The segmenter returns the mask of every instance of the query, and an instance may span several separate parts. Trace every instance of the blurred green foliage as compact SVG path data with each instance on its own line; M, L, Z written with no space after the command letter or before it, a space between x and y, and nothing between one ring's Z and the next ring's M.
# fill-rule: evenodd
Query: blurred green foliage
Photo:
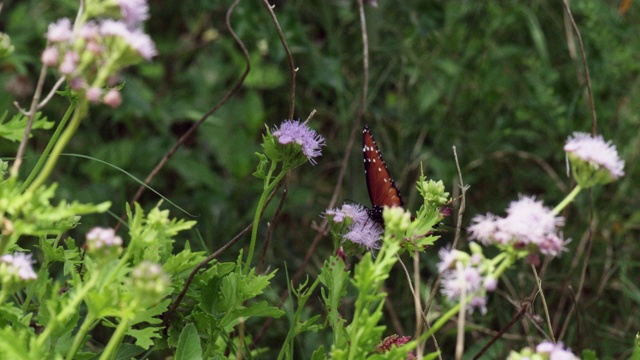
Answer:
M464 224L476 213L504 214L504 207L520 194L533 194L553 207L573 186L565 174L564 141L572 131L590 131L591 121L580 55L559 1L380 1L378 8L366 7L370 59L367 105L364 119L372 128L409 209L416 209L419 198L414 186L422 162L429 177L444 180L449 192L458 193L452 147L456 147L465 183L470 185ZM589 198L585 193L566 212L565 236L574 238L563 257L550 263L543 282L556 334L562 333L565 317L572 315L562 339L575 350L595 349L601 358L626 357L631 353L633 336L640 329L638 271L640 213L638 159L640 151L640 81L640 8L635 4L621 15L613 2L574 1L570 4L584 42L598 117L598 132L615 143L627 164L623 180L593 191L595 227L589 262L584 272L584 289L574 305L581 278L590 213ZM225 15L231 1L152 2L147 30L157 44L160 56L124 75L123 105L115 110L96 106L66 151L91 156L118 166L142 179L195 120L219 101L244 71L244 59L225 26ZM252 70L240 92L205 122L150 185L194 216L172 209L172 215L197 220L197 229L188 236L196 247L216 251L250 222L261 185L252 175L265 122L270 128L287 117L289 102L289 74L286 55L262 1L242 1L231 17L231 24L250 52ZM339 198L368 203L358 146L349 155L344 152L359 105L363 76L362 39L356 1L276 1L276 13L298 68L296 80L296 118L306 118L313 108L318 111L311 123L326 138L328 144L318 165L292 174L287 200L278 219L267 254L267 265L296 271L316 232L312 223L319 223L336 183L342 157L351 159ZM15 112L12 101L28 108L38 74L47 25L60 17L72 17L79 4L71 0L8 0L0 16L0 29L9 34L16 51L0 63L0 108ZM115 169L85 158L67 157L60 160L55 177L60 198L91 202L113 201L113 214L119 216L139 185ZM490 301L488 315L475 317L466 338L471 356L510 320L535 285L524 264ZM413 334L413 304L403 273L388 281L390 297L389 333ZM528 344L526 336L542 337L531 324L543 311L536 301L533 317L518 324L489 351L495 359ZM22 170L26 174L49 139L50 132L35 129ZM276 321L262 344L278 349L288 327ZM313 257L306 271L317 274L332 245L328 237ZM57 96L42 112L49 120L58 121L66 108L65 99ZM85 217L76 231L83 234L93 225L114 225L113 217ZM432 285L437 259L435 250L423 263L425 280ZM455 326L438 339L444 353L453 353ZM313 335L297 345L308 355L320 340ZM0 157L14 156L18 145L0 142ZM286 291L285 273L280 271L273 280L275 290ZM148 190L140 201L148 209L158 197ZM245 240L222 256L232 261ZM439 247L450 241L452 233L445 233ZM50 88L56 79L50 75L44 88ZM275 211L272 203L266 218Z

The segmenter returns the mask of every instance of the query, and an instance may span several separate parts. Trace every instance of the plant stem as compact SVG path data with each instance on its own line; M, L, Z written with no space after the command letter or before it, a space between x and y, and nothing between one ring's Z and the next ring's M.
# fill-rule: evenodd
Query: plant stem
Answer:
M82 344L83 344L87 334L96 324L97 318L89 312L83 322L77 333L76 333L74 341L68 353L67 354L66 359L69 360L74 359L77 352Z
M69 141L75 133L88 108L88 103L86 99L83 99L75 111L69 125L62 134L55 145L42 170L38 175L32 184L28 187L27 192L33 192L44 183L55 166L57 160Z
M252 261L257 237L258 225L262 213L262 209L270 193L286 174L284 170L274 178L272 182L269 182L277 165L277 163L272 163L268 173L265 177L263 192L259 200L254 217L250 245L246 263L245 262L244 273L248 273Z
M98 279L97 273L90 277L90 279L62 310L49 324L45 329L38 337L36 341L37 346L41 347L58 325L69 318L74 313L77 311L77 307L83 300L96 283Z
M48 157L49 153L59 137L67 122L71 114L75 107L75 103L71 103L69 107L64 115L46 147L41 156L25 181L20 187L20 191L24 191L25 188L32 182L34 178L38 173L42 166L44 162Z
M563 209L570 203L575 199L578 194L582 189L581 185L576 185L576 186L567 197L558 204L552 211L553 214L559 214L562 209Z
M123 316L120 322L115 331L101 355L99 359L101 360L114 359L117 354L117 351L127 330L129 327L129 316Z

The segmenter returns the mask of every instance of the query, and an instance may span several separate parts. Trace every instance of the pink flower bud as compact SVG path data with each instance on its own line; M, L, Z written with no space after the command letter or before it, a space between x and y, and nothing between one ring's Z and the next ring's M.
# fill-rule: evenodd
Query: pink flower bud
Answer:
M107 92L103 99L103 102L107 105L113 108L119 107L122 102L122 97L119 91L115 90L116 89L112 89Z
M41 62L42 60L43 64L49 67L53 67L57 65L58 64L58 60L59 54L58 49L54 47L47 47L43 52L41 58Z
M102 95L102 91L100 88L96 87L91 87L86 91L86 95L87 99L93 103L98 103L100 100L100 96Z

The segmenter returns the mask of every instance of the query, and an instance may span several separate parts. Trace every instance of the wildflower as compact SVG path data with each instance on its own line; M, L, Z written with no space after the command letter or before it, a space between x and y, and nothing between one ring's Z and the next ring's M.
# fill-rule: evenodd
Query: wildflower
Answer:
M549 341L544 341L536 346L535 350L527 347L518 352L512 351L507 358L507 360L523 360L527 359L546 360L579 360L579 358L572 353L570 349L565 349L562 341L555 344Z
M355 223L350 226L350 231L343 236L345 239L349 240L354 243L365 247L369 249L375 249L379 248L378 242L383 232L383 230L378 224L373 221L368 221L363 224L361 223Z
M541 354L548 354L550 360L570 360L579 359L571 351L570 349L565 349L563 343L559 342L555 344L549 341L544 341L537 346L536 347L536 353Z
M47 34L46 32L46 37L50 42L55 43L60 43L67 42L71 41L73 37L73 33L72 29L71 22L68 18L61 18L55 23L49 24Z
M479 290L482 283L482 278L477 268L470 266L464 266L459 262L458 262L455 269L445 272L442 284L442 293L450 300L457 300L464 291L467 296Z
M129 27L136 27L142 22L149 18L149 7L146 0L116 0L116 2L120 8L123 20L126 22Z
M105 95L103 100L105 104L113 108L115 108L121 105L122 101L122 97L119 91L115 89L110 89Z
M13 254L6 254L0 257L0 281L2 284L3 291L7 291L8 294L19 290L25 286L27 282L37 279L37 275L32 268L32 263L31 254L27 254L17 252Z
M439 252L439 256L441 260L438 264L438 270L443 276L441 293L451 301L459 301L462 294L465 294L467 311L471 312L475 309L479 309L483 316L487 311L487 292L491 292L495 290L497 286L497 281L494 275L492 274L493 268L490 263L481 253L475 252L471 255L458 250L442 248Z
M107 260L115 258L121 254L123 241L121 237L116 235L114 229L108 228L94 227L86 234L87 248L88 253L92 255L97 259L103 260Z
M321 147L326 145L324 138L306 125L306 123L301 123L298 121L285 120L279 127L275 127L272 131L273 136L277 138L279 143L283 145L294 143L301 146L302 152L312 164L316 165L315 157L321 156Z
M149 261L143 261L132 270L130 281L132 292L149 304L159 301L169 287L170 285L170 280L166 273L162 269L160 265Z
M458 252L457 250L443 247L439 250L438 254L441 260L442 261L437 264L438 270L441 273L452 268L458 258L457 256Z
M571 163L573 175L579 185L586 188L598 184L605 184L614 180L624 175L624 161L620 159L616 147L609 141L606 143L601 135L593 137L586 133L575 132L568 139L564 147L564 149Z
M55 47L47 47L43 52L41 56L41 61L46 65L50 67L54 67L58 64L59 52L57 48Z
M87 89L86 94L87 99L93 103L97 103L100 101L100 97L102 93L101 89L97 87L89 87L91 88Z
M564 248L565 243L557 233L557 228L564 225L564 219L556 215L548 208L543 205L542 201L538 201L533 197L523 196L517 201L511 203L507 210L507 215L504 219L491 214L475 216L472 220L473 224L469 228L472 239L476 239L485 245L494 244L504 246L512 246L519 249L524 248L533 251L538 251L546 255L557 256Z
M375 222L370 219L367 210L364 206L357 204L344 204L341 208L327 210L325 214L330 216L332 223L337 224L344 224L338 230L342 238L350 241L355 244L370 249L375 249L379 247L378 242L384 230Z
M100 30L101 34L107 38L118 39L122 40L129 48L133 50L145 59L150 60L153 56L157 55L157 51L153 42L150 37L139 29L130 30L124 22L111 19L102 21Z
M337 223L341 223L345 218L349 218L356 222L363 223L367 221L368 219L367 209L363 206L359 204L343 204L341 208L331 209L326 211L325 214L333 216L332 220Z
M72 51L68 51L64 56L63 60L60 65L58 69L62 74L69 75L73 73L76 69L79 61L79 57L78 54Z

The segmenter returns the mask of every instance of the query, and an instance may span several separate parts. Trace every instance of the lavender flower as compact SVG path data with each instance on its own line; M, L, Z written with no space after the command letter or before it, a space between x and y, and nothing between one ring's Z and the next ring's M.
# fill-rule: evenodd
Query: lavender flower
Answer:
M295 143L301 146L302 152L313 165L316 165L315 157L321 156L321 147L326 145L324 138L306 125L306 123L301 123L298 121L285 120L279 127L275 127L272 131L273 136L277 138L279 143L283 145Z
M507 360L516 360L535 359L546 360L544 359L553 360L579 360L579 358L572 353L570 349L565 349L563 343L559 342L556 344L545 340L536 346L535 350L527 347L518 352L512 351L507 358Z
M49 24L47 34L46 32L46 37L50 42L55 43L59 43L68 42L73 39L73 34L71 22L68 18L62 18L55 23Z
M462 294L464 291L466 302L467 311L472 312L477 308L483 315L487 313L487 292L491 292L495 290L497 286L497 280L493 274L494 268L491 261L485 258L481 251L481 247L474 243L470 243L473 253L469 254L458 250L442 248L439 252L439 256L441 260L438 264L438 270L443 276L441 292L445 297L451 301L459 301Z
M333 223L342 223L347 219L351 219L345 234L341 234L343 238L350 241L355 244L362 246L369 249L375 249L379 248L378 243L384 230L378 224L370 219L367 210L364 206L356 204L345 204L340 208L327 210L325 214L329 216Z
M557 256L564 248L565 241L557 234L557 228L564 225L564 219L556 215L548 208L543 205L542 201L538 201L533 197L523 196L517 201L510 204L507 210L507 215L504 219L491 214L475 216L472 220L473 224L469 228L472 239L476 239L485 245L494 244L504 246L513 246L517 248L526 248L537 251L550 256Z
M87 248L88 253L92 255L97 259L102 260L109 260L118 257L122 251L122 246L123 242L121 237L116 235L114 229L108 228L94 227L86 234Z
M121 21L116 21L108 18L101 23L100 32L103 36L122 40L133 50L145 59L148 60L157 55L157 51L153 42L150 37L139 29L129 29L125 23Z
M563 343L559 342L556 344L545 340L539 344L536 348L536 354L542 354L549 355L549 359L554 360L577 360L578 358L573 354L569 348L565 349Z
M12 284L24 282L37 279L37 276L32 267L32 255L17 252L13 254L5 254L0 257L0 276L4 284Z
M604 184L612 181L624 175L624 161L620 159L616 147L609 141L606 143L601 135L593 137L586 133L575 132L568 139L564 147L573 167L574 176L580 185L584 187L588 187L597 184Z
M146 0L115 0L120 8L122 16L127 25L132 28L139 26L139 24L149 18L149 7Z
M132 293L136 295L147 303L153 303L160 300L165 291L170 287L170 280L167 274L162 269L161 265L147 261L143 261L132 270L131 275L130 282Z

